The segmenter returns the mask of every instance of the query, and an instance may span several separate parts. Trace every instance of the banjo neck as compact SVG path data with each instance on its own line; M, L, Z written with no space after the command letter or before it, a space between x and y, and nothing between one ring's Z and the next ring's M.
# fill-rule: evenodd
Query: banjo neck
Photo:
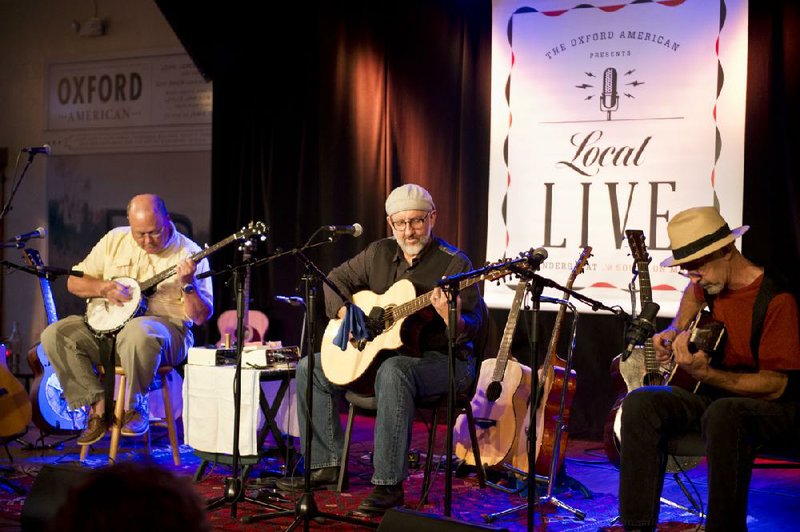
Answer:
M166 279L175 274L178 266L174 265L145 281L140 283L141 292L146 294L151 292L155 286L162 282ZM223 247L238 239L238 234L234 234L211 246L205 248L189 257L193 261L197 262L208 256Z

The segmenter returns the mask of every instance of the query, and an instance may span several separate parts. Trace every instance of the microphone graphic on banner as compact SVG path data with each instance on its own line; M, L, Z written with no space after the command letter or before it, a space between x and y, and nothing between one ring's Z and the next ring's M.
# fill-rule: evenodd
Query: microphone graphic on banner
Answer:
M601 111L607 112L607 120L611 120L611 112L616 111L618 108L619 98L617 90L617 72L615 68L606 68L603 77L603 90L600 101L600 107Z

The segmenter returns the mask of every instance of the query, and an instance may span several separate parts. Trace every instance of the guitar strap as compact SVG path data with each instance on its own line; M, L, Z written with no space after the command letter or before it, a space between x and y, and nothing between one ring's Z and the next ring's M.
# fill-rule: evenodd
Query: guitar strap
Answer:
M752 313L750 345L756 371L759 369L759 346L768 307L772 298L779 294L787 291L781 285L771 274L765 271L760 288L755 300ZM716 296L705 292L705 298L710 310L713 314L714 301Z

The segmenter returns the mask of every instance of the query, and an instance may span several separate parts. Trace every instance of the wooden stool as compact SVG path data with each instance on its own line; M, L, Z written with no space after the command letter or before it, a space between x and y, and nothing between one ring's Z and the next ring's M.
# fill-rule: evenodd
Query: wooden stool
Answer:
M173 461L176 466L180 466L180 456L174 417L170 397L169 387L165 382L167 375L173 370L173 366L160 366L157 373L161 379L161 388L165 413L165 419L150 419L150 425L156 424L162 426L166 425L173 457ZM123 422L124 412L124 407L127 402L126 383L126 375L122 367L116 365L114 374L120 377L115 399L114 412L114 419L110 429L111 437L109 452L109 459L112 463L116 461ZM90 446L81 446L80 461L85 461ZM145 444L148 455L150 453L150 430L145 433ZM100 366L101 375L103 373Z

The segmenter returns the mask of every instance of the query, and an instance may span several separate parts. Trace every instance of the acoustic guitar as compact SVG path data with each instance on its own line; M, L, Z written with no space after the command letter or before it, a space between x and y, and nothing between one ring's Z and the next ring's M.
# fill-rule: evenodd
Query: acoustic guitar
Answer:
M522 417L526 412L531 388L532 376L530 368L514 360L509 360L512 341L527 285L525 282L519 282L516 287L497 357L484 360L481 366L475 395L471 402L481 459L485 467L490 467L506 462L511 462L521 428ZM471 445L467 416L462 413L456 420L454 428L455 455L469 465L476 465Z
M557 344L566 311L566 304L560 304L545 359L540 369L542 377L532 405L535 410L535 459L534 470L537 475L549 476L554 453L556 460L556 468L552 473L556 473L563 463L568 437L566 429L561 432L557 450L555 439L558 429L562 395L566 385L566 397L563 413L563 423L565 428L568 424L571 404L574 397L576 386L575 372L571 370L567 376L564 361L556 355ZM571 289L576 278L583 271L591 255L592 248L588 246L583 249L565 285L566 289ZM513 464L518 469L528 472L529 468L528 455L528 438L520 438ZM569 293L564 292L562 296L564 300L569 299ZM526 425L530 417L526 415ZM530 429L526 426L525 431Z
M33 422L44 434L67 434L83 430L86 426L88 414L84 408L70 409L59 380L41 344L39 342L28 351L28 362L34 374L34 379L31 386L30 397L33 407ZM45 276L39 276L39 282L48 325L56 322L58 318L50 280ZM23 252L27 263L33 268L45 267L38 251L27 247Z
M0 438L4 439L22 434L30 422L32 415L32 409L30 401L23 386L14 376L8 368L6 362L6 347L0 343Z
M688 327L690 334L688 345L688 349L692 355L702 350L710 356L712 360L716 360L720 355L725 342L726 329L723 323L713 318L710 312L702 307ZM670 365L668 380L669 385L681 387L696 393L701 383L695 379L673 361Z
M406 278L395 282L384 294L377 294L366 289L353 295L353 303L365 311L372 326L378 332L372 340L350 341L343 352L334 341L343 320L337 318L330 320L323 334L321 349L321 363L325 375L332 383L350 388L365 394L374 393L374 374L377 367L391 351L404 347L404 355L419 356L418 336L435 314L430 306L432 290L417 296L415 286ZM459 291L481 281L493 281L514 273L513 268L530 257L530 251L524 257L514 261L506 261L507 265L459 282ZM414 319L407 320L412 314Z

